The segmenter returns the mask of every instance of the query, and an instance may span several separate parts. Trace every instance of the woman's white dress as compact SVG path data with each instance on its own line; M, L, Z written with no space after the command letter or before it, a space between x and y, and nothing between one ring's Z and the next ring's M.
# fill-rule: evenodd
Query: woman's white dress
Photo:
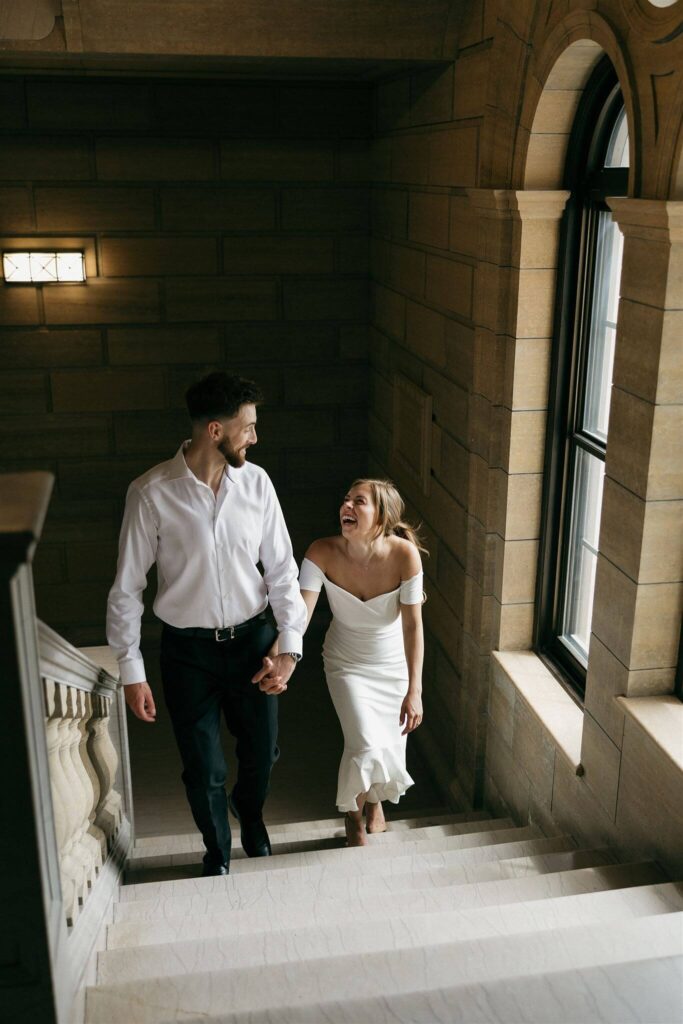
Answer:
M408 688L408 675L399 604L417 604L423 601L422 572L404 582L395 590L364 601L330 581L314 562L304 558L300 575L300 589L318 592L325 587L333 617L325 638L323 654L327 685L344 734L344 748L338 775L337 805L340 811L357 810L356 796L365 791L370 802L386 800L396 803L414 781L406 771L406 739L399 723L400 709Z

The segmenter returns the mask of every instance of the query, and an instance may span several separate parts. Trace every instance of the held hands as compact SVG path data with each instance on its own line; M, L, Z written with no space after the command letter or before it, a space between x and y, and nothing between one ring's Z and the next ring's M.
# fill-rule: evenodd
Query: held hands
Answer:
M145 722L153 723L156 719L156 709L151 689L146 681L140 683L128 684L124 686L124 694L126 702L136 717Z
M264 656L262 669L258 671L252 679L252 683L258 684L260 690L270 695L279 695L287 690L287 683L292 674L296 663L288 654L275 654L271 656Z
M402 703L399 724L403 726L402 735L412 732L421 724L423 717L423 708L420 692L409 689Z

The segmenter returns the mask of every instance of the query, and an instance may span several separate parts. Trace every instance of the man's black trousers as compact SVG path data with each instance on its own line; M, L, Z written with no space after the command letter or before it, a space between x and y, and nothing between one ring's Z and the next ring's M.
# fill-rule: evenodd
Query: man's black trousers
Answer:
M232 798L243 822L260 819L269 784L271 769L279 755L277 744L277 697L263 693L250 679L262 667L262 659L272 645L276 635L274 627L264 618L255 621L252 627L234 639L220 642L210 638L183 635L164 627L161 644L161 672L164 694L183 765L182 777L193 816L206 846L205 864L229 863L231 846L226 789L226 765L220 737L221 713L225 716L227 727L236 739L237 777L232 789Z

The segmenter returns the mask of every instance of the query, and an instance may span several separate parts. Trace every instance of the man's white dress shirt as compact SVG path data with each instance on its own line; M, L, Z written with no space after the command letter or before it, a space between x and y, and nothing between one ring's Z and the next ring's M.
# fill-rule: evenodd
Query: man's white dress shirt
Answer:
M117 575L109 595L107 615L107 639L119 662L121 680L124 685L147 680L140 650L140 633L146 575L156 561L158 584L154 613L164 622L176 627L220 628L239 624L262 612L270 601L278 627L280 652L300 653L308 614L297 584L298 574L290 540L274 487L264 470L248 462L238 469L227 466L217 495L190 470L184 458L185 441L173 459L160 464L132 482L128 490L120 539ZM256 565L262 563L263 577Z

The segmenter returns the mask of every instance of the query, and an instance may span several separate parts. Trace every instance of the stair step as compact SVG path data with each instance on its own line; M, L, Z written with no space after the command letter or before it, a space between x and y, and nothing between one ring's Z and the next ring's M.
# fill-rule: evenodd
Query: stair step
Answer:
M578 868L546 874L517 877L447 886L408 890L403 893L358 891L352 888L343 899L312 895L310 887L298 887L284 899L278 898L280 894L267 894L256 902L235 898L233 902L213 900L211 910L204 905L168 903L145 908L146 912L119 920L108 928L107 945L109 949L206 938L234 937L269 930L278 931L356 922L361 904L366 923L394 919L409 915L458 910L548 899L576 894L662 883L662 871L650 863L631 865L608 865L590 868Z
M235 875L211 878L176 879L164 882L152 882L126 887L119 892L119 902L114 904L114 920L147 914L156 907L173 905L194 906L199 913L211 911L217 899L225 898L229 905L271 898L284 902L295 888L308 889L311 896L321 893L347 900L349 891L393 891L434 885L432 878L439 879L439 884L456 884L470 880L473 870L484 872L487 878L497 877L497 864L502 861L576 850L575 841L570 837L538 838L534 836L506 842L433 853L428 851L395 858L385 865L373 859L361 864L354 858L352 873L340 871L338 864L318 865L275 870L266 876L262 873Z
M419 949L427 945L470 942L502 935L515 935L610 921L614 922L683 910L683 890L672 883L586 893L466 910L446 910L411 915L401 912L395 918L366 920L365 914L348 922L279 930L269 927L256 934L223 936L218 943L215 937L135 948L106 950L98 955L98 982L104 984L191 973L201 964L201 971L279 963L381 951L387 949Z
M291 1006L278 1006L275 1019L271 1010L220 1014L220 1024L273 1024L274 1019L280 1024L357 1024L396 1024L400 1022L428 1022L432 1024L466 1024L510 1021L513 1006L515 1024L567 1024L574 1021L583 1024L669 1024L683 1019L683 957L666 957L566 970L489 982L401 994L390 993L377 997Z
M415 859L410 859L405 874L365 873L350 880L329 868L274 872L265 885L262 875L240 877L239 884L233 882L213 892L168 896L158 894L153 898L114 904L114 922L143 921L158 922L192 913L195 919L203 914L227 914L241 908L268 913L272 903L313 906L318 898L348 902L350 892L356 899L407 892L416 889L519 877L612 863L611 856L607 851L576 851L573 839L564 836L490 847L491 859L472 861L473 851L454 851L443 858L447 866L424 868L422 856L416 870L410 871ZM111 939L119 925L113 924L109 930ZM479 855L486 852L484 848L474 848ZM508 859L495 857L500 850Z
M479 830L476 825L489 826L489 822L475 823L475 830L438 837L425 837L397 843L370 844L361 848L320 849L261 858L248 858L231 863L229 878L234 879L251 874L267 874L271 876L278 871L297 869L303 870L318 866L333 865L338 874L352 875L374 870L382 873L394 871L393 861L403 864L404 858L422 853L435 857L442 853L466 848L492 845L537 838L542 834L536 826L521 828L487 828ZM216 885L217 879L192 877L150 882L137 882L123 886L119 896L121 903L147 897L165 888L170 895L169 886L179 893L184 891L193 892L198 884L206 888ZM226 875L218 878L218 886L227 882ZM465 826L451 826L458 830Z
M417 957L412 949L387 950L380 952L327 957L305 962L272 964L175 976L148 978L142 987L136 981L87 989L86 1018L89 1024L109 1024L113 1020L125 1020L127 1024L150 1024L185 1019L191 1015L224 1020L227 1007L233 1013L272 1008L280 1013L282 1007L345 1000L352 989L355 998L374 998L386 992L403 993L573 969L681 955L683 947L683 913L672 913L622 921L618 929L602 924L556 929L551 943L544 932L518 935L512 943L506 935L462 943L446 943L423 947Z
M344 817L284 825L267 825L273 847L286 843L318 839L345 838ZM203 854L204 848L201 836L197 831L189 834L148 836L136 839L133 854L134 859L154 856L191 854ZM441 812L405 819L387 820L388 833L404 832L417 828L460 823L488 819L490 815L483 811L472 811L457 813ZM241 851L239 828L232 820L233 855Z
M162 836L156 841L135 849L128 862L126 873L130 879L137 871L180 865L200 863L205 849L200 835L169 838L185 840L183 844L167 844ZM389 827L387 832L369 836L369 843L413 841L444 835L462 834L463 829L477 831L479 824L485 821L489 828L494 827L492 821L483 815L478 819L465 814L456 816L446 816L440 821L417 819L420 823L412 827L401 828ZM345 846L346 837L343 820L340 827L311 833L283 832L271 836L273 855L306 852L323 849L338 849ZM231 861L247 858L239 839L239 828L233 830L233 847ZM495 827L515 827L512 819L495 819Z

